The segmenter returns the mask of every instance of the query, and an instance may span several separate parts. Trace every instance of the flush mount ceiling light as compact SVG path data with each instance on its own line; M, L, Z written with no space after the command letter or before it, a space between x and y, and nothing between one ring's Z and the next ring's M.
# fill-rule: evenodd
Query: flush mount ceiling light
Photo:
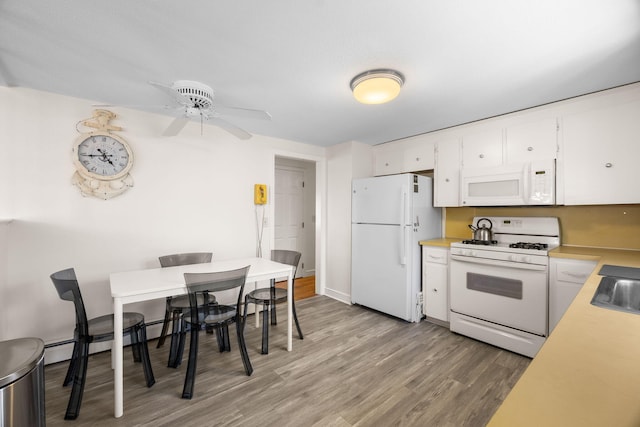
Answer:
M353 78L350 84L352 92L357 101L366 104L380 104L388 102L397 97L404 82L404 78L399 72L388 69L378 69L364 72Z

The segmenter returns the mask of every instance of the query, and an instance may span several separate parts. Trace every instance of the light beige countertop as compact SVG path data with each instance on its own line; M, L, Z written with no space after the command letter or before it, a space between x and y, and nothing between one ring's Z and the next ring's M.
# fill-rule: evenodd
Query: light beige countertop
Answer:
M488 426L546 426L598 426L635 427L640 426L640 315L616 311L593 306L590 302L601 278L598 273L602 265L607 264L640 268L640 251L606 249L562 246L550 252L550 257L581 259L597 259L599 263L553 332L493 417Z
M458 242L462 240L464 240L460 238L440 238L436 239L433 239L420 241L419 244L423 246L429 246L444 247L449 248L451 243Z

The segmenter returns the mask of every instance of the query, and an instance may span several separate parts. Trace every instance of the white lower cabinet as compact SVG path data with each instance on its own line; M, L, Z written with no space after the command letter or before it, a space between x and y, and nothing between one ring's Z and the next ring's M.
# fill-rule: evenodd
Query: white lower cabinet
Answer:
M597 264L597 261L589 260L582 260L550 257L550 264L549 289L549 333L551 333L590 275Z
M449 249L438 247L423 246L422 255L422 285L424 302L423 306L424 314L429 318L440 320L444 322L449 322L449 308L448 287Z

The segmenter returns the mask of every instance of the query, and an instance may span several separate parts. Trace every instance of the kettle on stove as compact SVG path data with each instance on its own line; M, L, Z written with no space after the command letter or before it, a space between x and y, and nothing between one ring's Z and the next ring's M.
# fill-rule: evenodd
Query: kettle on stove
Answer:
M493 239L492 222L487 218L481 218L476 222L476 226L469 224L469 228L473 230L473 239L485 242L491 242ZM488 228L484 223L481 227L480 222L485 221L489 223Z

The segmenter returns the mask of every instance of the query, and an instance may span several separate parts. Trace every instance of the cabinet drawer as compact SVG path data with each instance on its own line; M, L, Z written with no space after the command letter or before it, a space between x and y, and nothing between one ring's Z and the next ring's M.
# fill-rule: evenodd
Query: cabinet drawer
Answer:
M424 260L426 262L442 264L448 264L448 250L444 249L429 247L425 247Z
M577 264L559 263L555 265L556 271L556 279L559 281L581 284L582 285L587 280L596 264L595 260L594 262L587 262L583 264Z

